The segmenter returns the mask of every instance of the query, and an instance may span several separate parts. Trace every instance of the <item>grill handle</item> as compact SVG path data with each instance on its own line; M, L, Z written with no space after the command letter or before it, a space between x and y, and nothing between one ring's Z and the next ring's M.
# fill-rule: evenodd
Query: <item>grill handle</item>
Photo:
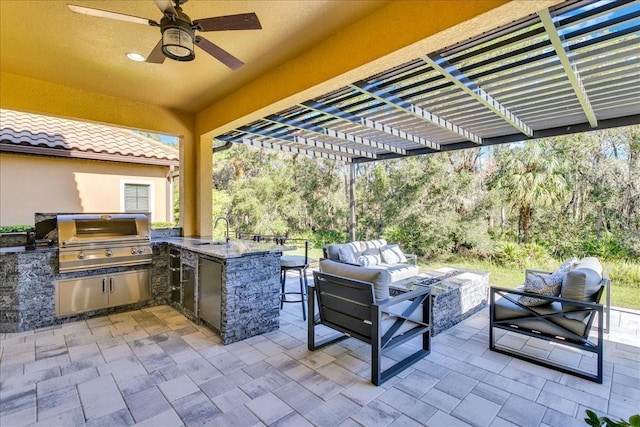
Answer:
M106 293L106 280L108 279L104 278L102 280L102 292L105 293Z
M109 279L109 288L111 293L115 292L114 291L114 279L115 278L111 277Z

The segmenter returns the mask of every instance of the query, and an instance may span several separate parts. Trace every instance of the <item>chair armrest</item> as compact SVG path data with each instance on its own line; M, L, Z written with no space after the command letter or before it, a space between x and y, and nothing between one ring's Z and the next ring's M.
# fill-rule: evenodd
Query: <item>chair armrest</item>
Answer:
M569 303L573 305L582 307L587 308L602 305L598 303L586 301L573 300L561 297L552 296L533 293L509 288L505 288L501 287L491 286L490 289L490 293L491 297L498 293L505 293L513 295L522 296L527 296L547 300L550 302L554 302L555 301L565 303ZM493 297L489 299L493 302Z
M554 272L549 271L533 269L525 269L525 275L528 273L541 274L545 275L549 275L553 273Z
M417 255L415 254L404 254L404 255L408 262L409 260L413 265L417 265Z
M374 306L378 306L383 309L390 307L401 302L413 299L430 293L431 289L428 287L424 286L409 292L402 293L384 300L375 302L373 304Z
M349 263L347 262L335 260L329 259L331 258L322 257L318 259L320 260L319 261L325 260L329 260L335 262L350 265L359 267L363 267L359 264Z

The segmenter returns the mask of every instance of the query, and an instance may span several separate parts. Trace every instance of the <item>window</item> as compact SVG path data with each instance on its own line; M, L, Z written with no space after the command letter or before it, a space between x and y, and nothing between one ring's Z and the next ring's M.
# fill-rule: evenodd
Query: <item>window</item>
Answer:
M124 188L124 210L127 212L150 212L150 185L146 184L137 184L125 183Z

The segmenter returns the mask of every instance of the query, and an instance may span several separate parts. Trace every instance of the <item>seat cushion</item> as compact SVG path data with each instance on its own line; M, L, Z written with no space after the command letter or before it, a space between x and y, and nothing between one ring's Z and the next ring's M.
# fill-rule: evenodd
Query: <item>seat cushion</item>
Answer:
M409 264L397 264L393 265L385 264L379 264L366 267L373 270L383 270L388 272L390 276L390 280L392 283L411 278L419 274L419 268L417 265Z
M581 320L568 318L565 316L550 318L549 322L530 317L534 316L526 309L502 297L496 300L494 306L495 320L505 320L509 319L509 323L519 327L538 331L555 336L567 336L565 329L583 337L586 332L587 318ZM560 302L553 302L552 304L530 307L529 308L537 313L544 315L563 312L563 308ZM512 295L510 298L517 299L517 295Z
M387 271L383 269L376 269L351 265L338 262L326 259L320 261L319 266L320 271L326 273L347 278L361 281L371 283L374 289L374 296L377 302L389 298L389 285L391 282L391 274Z
M307 266L306 259L305 261L305 256L297 255L282 255L280 261L281 267L286 267L293 268L298 267L302 268Z

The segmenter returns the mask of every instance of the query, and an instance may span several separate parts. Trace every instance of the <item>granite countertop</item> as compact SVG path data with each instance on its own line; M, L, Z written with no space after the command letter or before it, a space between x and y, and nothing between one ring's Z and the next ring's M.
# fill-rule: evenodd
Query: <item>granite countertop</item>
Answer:
M295 247L279 245L272 242L257 242L250 240L231 239L228 243L218 240L213 241L210 239L199 237L167 237L165 238L153 239L152 242L166 242L193 252L221 259L237 258L250 255L254 255L264 253L280 253L284 251L295 250ZM0 248L0 254L46 252L53 251L57 251L59 247L55 246L39 246L34 250L26 250L24 246L20 246Z
M231 239L228 243L223 240L217 240L213 241L209 239L198 237L171 237L153 241L163 241L191 251L197 253L214 257L220 259L227 259L259 254L272 253L280 253L284 251L295 250L295 247L279 245L272 242L257 242L250 240Z
M0 248L0 254L15 253L24 253L22 252L31 253L43 252L58 251L58 247L55 245L51 246L39 246L34 249L26 250L25 246L21 246L5 247Z

